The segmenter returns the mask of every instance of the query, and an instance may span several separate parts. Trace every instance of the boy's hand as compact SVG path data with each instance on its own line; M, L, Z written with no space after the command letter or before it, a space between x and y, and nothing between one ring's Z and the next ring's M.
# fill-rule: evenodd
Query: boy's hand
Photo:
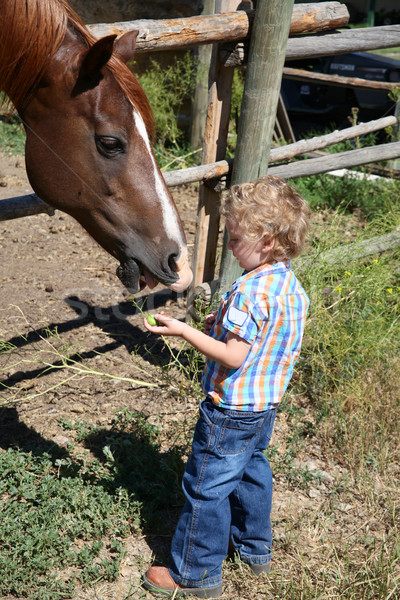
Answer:
M185 324L177 319L175 319L170 316L162 311L154 315L159 324L154 326L149 324L146 318L144 320L144 325L147 330L153 333L161 335L172 336L181 336L184 328Z
M204 322L204 329L203 329L205 334L209 335L211 329L216 319L217 313L217 311L214 312L207 315L206 316Z

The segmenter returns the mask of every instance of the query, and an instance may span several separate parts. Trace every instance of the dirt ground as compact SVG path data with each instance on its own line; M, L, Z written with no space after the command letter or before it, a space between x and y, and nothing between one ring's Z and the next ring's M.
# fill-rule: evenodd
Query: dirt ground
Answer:
M15 443L24 449L33 441L52 441L65 448L69 442L68 433L60 427L60 421L82 419L104 427L110 426L116 409L123 407L145 412L155 421L190 420L196 412L197 400L188 398L178 406L173 396L158 388L144 388L122 378L134 378L144 381L154 378L154 367L149 361L145 348L146 344L155 353L161 348L159 340L145 332L140 314L115 275L116 263L67 215L57 212L54 216L40 215L0 223L1 262L0 267L0 339L19 348L19 352L0 356L0 380L5 388L0 397L17 400L24 397L29 399L0 408L0 451ZM343 475L344 468L338 464L328 464L322 448L311 445L304 459L310 470L318 469L321 479L306 491L288 490L286 481L275 481L274 519L276 541L284 540L289 519L295 524L302 515L317 514L335 480ZM127 540L127 558L116 584L101 584L94 590L79 593L79 598L125 598L124 593L134 588L133 598L139 598L140 574L155 558L154 545L149 539L133 537ZM25 172L23 158L0 156L0 199L30 192ZM68 381L71 371L58 369L43 374L43 363L59 365L59 347L73 347L92 370L113 375L115 379L84 373ZM196 187L174 189L173 193L183 220L189 244L192 250L197 200ZM172 314L182 318L185 314L185 299L160 286L147 297L147 308L165 308ZM275 427L274 441L283 440L286 429L285 418L280 414ZM40 336L46 328L57 331L59 337L44 343ZM138 371L130 356L136 348L141 358L142 371ZM309 560L320 560L320 550L316 545L309 548ZM353 524L369 518L364 514L356 515L353 509L351 519ZM227 584L228 598L241 598L237 590L230 595L231 583ZM340 529L346 521L349 508L344 505ZM331 535L341 535L336 525ZM265 593L252 596L265 599ZM137 299L139 303L147 291Z

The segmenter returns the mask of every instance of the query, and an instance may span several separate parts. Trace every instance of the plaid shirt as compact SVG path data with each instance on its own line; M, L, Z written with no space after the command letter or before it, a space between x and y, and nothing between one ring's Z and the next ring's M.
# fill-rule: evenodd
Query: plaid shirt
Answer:
M250 344L248 355L242 365L236 369L229 369L210 359L206 360L202 381L203 390L218 406L234 410L259 412L274 408L278 404L290 381L295 363L299 355L309 301L307 295L291 270L288 262L280 262L273 264L265 264L250 272L246 273L236 280L231 291L223 295L216 320L209 335L225 342L229 331L236 334Z

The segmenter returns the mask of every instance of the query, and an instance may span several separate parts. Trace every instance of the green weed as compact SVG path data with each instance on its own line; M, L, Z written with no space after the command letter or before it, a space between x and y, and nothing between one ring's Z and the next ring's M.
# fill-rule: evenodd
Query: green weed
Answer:
M0 453L0 496L2 500L2 518L0 524L0 594L40 600L72 597L77 583L88 586L100 581L112 581L116 579L125 553L123 539L140 528L154 532L165 527L162 511L182 502L180 488L182 471L181 448L177 445L167 452L160 452L160 431L143 415L125 409L117 412L110 430L93 427L81 422L64 424L88 450L83 455L81 451L63 457L57 449L53 454L35 449L28 453L13 448ZM71 575L67 577L55 575L64 571L73 566Z
M350 261L343 265L332 265L316 259L312 269L299 275L311 298L310 311L301 355L294 384L297 391L306 395L314 404L317 421L328 419L329 424L327 436L333 436L335 446L339 448L354 469L367 469L374 462L371 456L378 456L377 463L382 474L398 451L396 439L399 433L398 420L393 420L392 413L397 414L400 407L398 378L400 343L400 277L397 267L400 254L399 248L395 250L361 260ZM316 251L337 245L335 241L343 239L338 222L331 227L326 226ZM375 233L386 231L386 219L382 217L370 224ZM392 227L399 224L398 208L390 213L390 222ZM377 440L384 440L385 452L378 451ZM380 397L386 398L383 406ZM365 238L372 234L364 232Z
M10 449L0 454L0 494L2 498L2 518L0 524L0 567L2 575L0 582L0 594L5 595L11 594L20 597L28 597L33 600L49 600L55 597L70 598L76 584L76 578L72 576L66 579L55 576L58 571L72 565L81 566L84 557L90 555L92 568L89 573L86 565L78 577L89 583L99 579L106 579L115 574L113 564L120 559L121 553L116 551L117 545L113 545L114 553L106 559L98 560L102 546L100 539L106 536L126 536L130 530L131 513L135 508L135 502L130 500L126 494L116 494L109 490L98 480L91 478L79 463L74 463L75 470L73 474L64 473L64 465L60 462L58 470L55 465L55 457L47 453L38 454L23 452L16 449ZM78 540L84 540L84 547L78 552L74 546Z

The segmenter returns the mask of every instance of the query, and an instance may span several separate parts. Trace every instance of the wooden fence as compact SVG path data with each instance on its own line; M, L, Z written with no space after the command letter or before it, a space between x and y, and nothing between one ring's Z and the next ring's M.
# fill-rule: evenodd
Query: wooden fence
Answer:
M98 36L138 29L137 53L186 48L207 44L214 44L209 76L209 106L205 131L202 166L164 173L168 187L201 180L194 262L194 286L214 278L215 259L218 236L218 202L222 177L231 175L232 161L225 160L226 144L229 117L233 68L247 62L256 26L263 17L266 24L272 13L261 15L267 4L279 6L285 1L272 0L260 4L261 9L235 12L238 0L215 0L220 14L157 21L143 20L119 23L90 25L89 29ZM337 30L347 24L349 16L346 6L338 2L326 2L292 5L288 33L282 43L283 57L289 60L340 54L349 52L400 46L400 25L352 30ZM400 156L400 141L373 148L364 148L326 157L313 158L283 165L269 167L268 172L287 178L327 172L338 168L356 166L379 160L390 160ZM271 163L286 161L301 154L320 149L332 144L395 124L395 117L389 117L324 136L270 150L268 139L264 161L264 171ZM44 212L51 214L54 210L33 194L0 201L0 221ZM281 79L282 65L274 75L279 89ZM285 74L294 77L305 75L285 69ZM279 31L280 25L276 23L268 29ZM351 84L365 85L362 80ZM264 57L268 55L268 48L264 48ZM394 86L388 83L385 90ZM350 82L340 81L344 85Z

